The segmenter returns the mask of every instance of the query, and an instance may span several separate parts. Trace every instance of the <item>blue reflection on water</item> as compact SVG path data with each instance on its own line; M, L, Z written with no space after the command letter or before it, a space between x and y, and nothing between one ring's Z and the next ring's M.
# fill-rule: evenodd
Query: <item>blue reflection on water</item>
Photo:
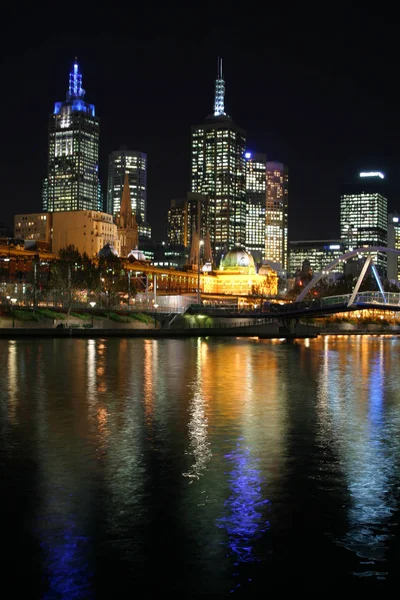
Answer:
M242 437L238 442L234 451L224 456L233 466L228 476L231 491L231 495L225 503L226 514L217 521L217 526L226 530L229 537L228 544L232 552L240 562L250 562L258 560L253 551L253 543L258 538L269 528L269 521L263 520L262 507L270 502L263 498L262 486L263 482L257 465L258 460L251 456L249 449L241 446Z
M88 538L78 535L76 530L76 526L73 522L69 522L67 530L50 533L47 540L41 544L46 554L48 577L48 589L42 599L49 600L88 599L92 597L89 581L89 569L85 554Z

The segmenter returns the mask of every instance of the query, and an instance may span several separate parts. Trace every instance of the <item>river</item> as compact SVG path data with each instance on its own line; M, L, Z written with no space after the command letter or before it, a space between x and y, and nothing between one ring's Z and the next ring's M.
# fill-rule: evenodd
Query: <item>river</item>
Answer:
M41 339L0 340L0 503L2 522L2 587L9 590L7 597L39 599L158 597L260 597L281 590L330 592L334 589L386 589L397 580L399 563L400 415L399 382L400 336L328 336L295 342L226 338L161 339Z

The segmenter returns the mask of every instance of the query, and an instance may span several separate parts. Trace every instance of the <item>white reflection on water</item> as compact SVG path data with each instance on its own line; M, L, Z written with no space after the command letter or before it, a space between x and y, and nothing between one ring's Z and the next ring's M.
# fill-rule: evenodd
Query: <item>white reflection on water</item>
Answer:
M19 393L18 379L17 356L17 350L16 341L10 340L8 345L7 368L8 390L8 418L11 424L17 424L17 414L16 416Z
M399 454L398 430L400 421L386 404L386 386L390 373L388 340L381 338L378 343L358 338L349 344L345 362L342 360L344 353L329 349L326 341L319 377L319 403L324 427L329 429L338 450L350 497L348 512L348 530L344 537L336 541L365 560L360 562L361 572L355 575L376 575L382 577L386 574L374 568L366 571L364 565L374 565L376 561L384 560L392 536L389 527L390 518L398 508L397 495L394 490L399 483L396 468L396 458ZM326 437L326 430L322 435Z
M188 454L192 457L194 462L183 476L191 479L190 483L201 476L212 456L211 449L211 445L208 436L208 420L206 414L207 404L204 393L202 383L202 369L206 362L208 349L207 344L203 342L198 338L197 343L196 366L196 376L195 380L190 386L192 395L189 406L190 419L188 423L189 437L189 449Z

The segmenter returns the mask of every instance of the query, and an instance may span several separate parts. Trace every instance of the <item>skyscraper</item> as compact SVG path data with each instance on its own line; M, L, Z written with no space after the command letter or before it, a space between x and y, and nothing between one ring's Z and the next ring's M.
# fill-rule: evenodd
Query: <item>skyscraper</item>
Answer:
M192 127L192 191L204 194L209 196L209 220L211 244L217 254L239 245L246 245L246 199L245 176L245 159L244 155L246 142L245 132L234 124L230 116L225 113L224 104L225 84L222 73L222 61L218 60L218 74L215 86L214 114L207 117L204 124Z
M170 208L168 212L168 228L167 232L168 242L171 245L181 245L187 247L191 246L192 240L193 229L199 233L199 239L205 241L208 230L208 212L209 206L208 197L203 194L188 192L186 200L172 200Z
M84 101L85 92L82 87L82 77L76 59L69 77L69 88L64 102L56 102L53 113L50 117L49 136L48 177L43 189L43 210L51 212L56 211L81 210L103 210L99 203L98 159L99 145L99 122L95 114L95 106Z
M269 161L266 167L267 186L266 203L265 259L272 262L279 263L285 272L288 268L288 167L279 162Z
M387 243L388 247L400 250L400 215L396 212L395 212L388 215L388 232L387 234L388 238ZM398 280L400 272L400 256L396 256L395 254L388 253L387 258L387 275L390 280Z
M361 172L357 182L343 185L341 191L340 225L341 237L345 244L346 250L351 250L359 247L378 246L387 246L387 228L388 224L387 201L383 174L379 172ZM382 273L386 273L387 260L386 254L377 252L373 260Z
M119 150L111 153L109 157L108 172L107 197L107 212L115 216L120 210L121 199L124 186L125 175L128 174L132 210L135 215L139 224L146 222L147 204L147 156L144 152L125 150Z
M256 262L261 262L265 255L266 215L266 154L254 154L247 152L245 154L246 164L246 248L253 256Z

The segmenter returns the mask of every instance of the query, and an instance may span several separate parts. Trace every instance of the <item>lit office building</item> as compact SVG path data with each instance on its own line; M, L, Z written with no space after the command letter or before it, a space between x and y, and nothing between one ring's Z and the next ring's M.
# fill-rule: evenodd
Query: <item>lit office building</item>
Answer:
M340 224L341 238L347 250L355 249L359 247L378 246L387 246L387 227L388 223L387 202L384 185L384 175L379 172L361 172L357 183L346 184L342 186L341 195ZM386 274L387 264L386 254L377 252L373 259L382 274Z
M55 103L54 110L50 118L49 137L48 176L43 188L43 210L49 212L75 210L101 210L99 195L98 166L99 136L99 122L95 114L95 106L84 101L85 92L82 87L82 77L76 60L69 77L69 87L65 101Z
M397 213L392 213L388 215L388 221L387 244L389 248L393 248L400 251L400 215ZM399 280L400 266L400 257L394 254L388 253L387 256L387 277L391 280Z
M189 192L185 200L172 200L170 208L168 212L168 222L167 237L169 245L181 245L187 247L191 246L193 230L200 231L200 239L205 240L208 228L208 207L209 209L208 197L202 194Z
M146 222L147 204L147 155L143 152L124 150L112 152L109 157L108 170L107 199L107 204L106 208L108 213L114 216L120 211L120 205L124 186L125 174L128 174L132 211L136 216L138 221Z
M114 216L119 213L125 175L128 174L132 211L137 220L139 232L139 240L151 239L151 228L147 221L147 154L138 151L120 150L111 153L109 157L108 172L107 194L106 211Z
M266 168L267 175L266 212L265 251L265 259L272 263L278 263L285 272L288 268L288 167L279 162L268 161Z
M313 273L318 273L322 271L331 263L341 256L345 251L344 243L340 240L305 240L301 241L293 241L289 242L289 276L294 277L298 271L301 271L304 261L309 261L311 269ZM343 274L343 263L339 263L336 267L332 269L331 273L338 273Z
M225 83L222 76L222 60L218 65L218 76L215 87L215 98L213 115L209 116L202 125L192 127L192 192L202 193L209 196L209 216L211 245L218 255L235 246L244 246L246 242L246 200L245 177L245 151L246 139L245 132L234 124L230 116L225 113L224 106Z
M245 153L246 163L246 250L251 253L256 262L261 262L265 255L266 231L266 154L254 154L247 152Z

